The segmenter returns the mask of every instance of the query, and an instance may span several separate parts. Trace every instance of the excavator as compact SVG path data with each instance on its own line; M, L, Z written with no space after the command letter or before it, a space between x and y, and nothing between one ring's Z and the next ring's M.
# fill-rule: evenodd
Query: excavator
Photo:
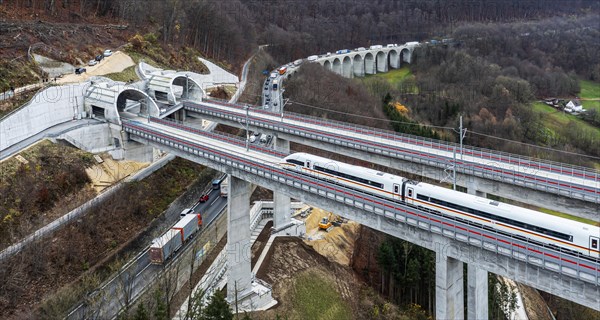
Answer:
M318 226L319 226L319 230L324 230L328 232L335 226L340 226L343 221L343 219L341 219L341 217L334 215L330 212L329 212L327 217L323 217L320 222Z

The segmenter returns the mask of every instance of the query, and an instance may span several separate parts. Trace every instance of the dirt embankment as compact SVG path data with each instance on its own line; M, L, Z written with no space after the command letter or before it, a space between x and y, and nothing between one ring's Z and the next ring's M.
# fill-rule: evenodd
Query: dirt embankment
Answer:
M120 51L116 51L110 56L105 58L96 65L94 66L86 66L86 72L78 75L73 73L67 75L61 78L57 79L56 83L62 84L66 83L81 82L86 80L94 76L99 76L108 74L121 72L127 68L136 65L130 56Z
M20 254L3 262L0 266L0 319L33 319L45 314L49 318L57 317L76 301L85 288L95 288L97 281L108 275L118 265L115 260L124 259L128 252L135 252L144 247L153 236L148 231L148 226L158 221L155 227L168 219L176 217L181 208L181 204L170 209L168 218L160 214L189 187L190 196L180 201L195 200L213 176L204 176L212 170L202 170L202 166L180 159L176 159L142 181L129 184L120 193L110 197L97 207L92 209L87 215L58 232L51 241L41 241ZM53 299L40 310L34 310L41 305L42 299ZM196 184L190 188L190 183L197 179L200 172L201 185ZM59 290L69 284L69 290Z
M272 285L274 298L278 301L278 305L270 310L252 313L252 317L258 319L274 319L278 316L289 319L306 319L312 317L322 319L339 319L340 315L347 319L371 319L375 313L379 314L378 319L412 319L400 312L398 308L388 303L361 281L358 278L351 268L329 260L299 238L291 237L276 237L256 277L264 280Z
M306 225L307 244L313 247L316 251L330 260L349 267L353 255L356 236L361 225L353 221L349 221L338 226L334 226L329 232L319 229L318 225L322 218L329 216L329 212L314 207L312 211L305 221ZM335 218L335 215L330 216Z

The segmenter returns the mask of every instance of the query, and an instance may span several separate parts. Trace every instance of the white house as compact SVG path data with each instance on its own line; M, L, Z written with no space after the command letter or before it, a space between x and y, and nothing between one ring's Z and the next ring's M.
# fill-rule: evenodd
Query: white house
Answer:
M578 112L583 112L584 110L579 100L570 100L565 106L565 111L568 112L575 112L580 113Z

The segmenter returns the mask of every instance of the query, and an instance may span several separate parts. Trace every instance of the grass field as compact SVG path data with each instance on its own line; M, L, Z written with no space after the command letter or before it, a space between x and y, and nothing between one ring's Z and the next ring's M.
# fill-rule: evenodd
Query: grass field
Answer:
M600 222L589 219L584 218L552 210L543 208L539 208L538 210L545 213L563 218L572 220L600 227Z
M575 116L558 110L552 107L540 102L535 102L533 105L534 110L538 112L542 113L544 123L546 127L554 132L560 132L561 129L567 126L570 121L573 121L584 128L586 128L595 132L600 141L600 128L595 127Z
M403 67L399 69L392 69L385 73L379 73L372 75L367 75L366 78L377 77L385 79L394 86L409 79L413 79L413 75L408 67Z
M294 291L294 313L299 316L298 319L319 319L326 320L349 319L353 318L350 307L342 299L341 294L336 291L334 283L329 279L318 273L313 271L308 271L298 276Z
M138 76L135 71L135 66L132 66L127 68L121 72L117 73L113 73L105 75L105 77L107 77L115 81L129 82L127 81L132 80L136 81L140 80Z
M581 90L578 96L582 99L581 102L584 108L590 110L595 109L600 113L600 83L591 81L581 80L580 83ZM585 100L587 99L597 99L595 100Z

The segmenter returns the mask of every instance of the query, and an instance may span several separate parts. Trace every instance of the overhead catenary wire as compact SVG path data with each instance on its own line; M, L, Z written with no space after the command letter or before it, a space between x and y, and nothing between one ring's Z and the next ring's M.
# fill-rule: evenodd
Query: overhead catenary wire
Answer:
M348 112L333 110L308 104L292 100L289 100L290 103L324 111L336 113L359 118L382 121L386 121L390 123L394 123L419 126L428 128L432 128L444 130L449 130L457 133L456 128L440 126L410 122L404 122L381 118L359 115ZM556 149L549 147L539 146L519 141L498 137L470 130L469 133L489 138L536 148L544 150L589 158L591 159L600 160L600 157ZM248 94L250 95L262 97L262 95Z

